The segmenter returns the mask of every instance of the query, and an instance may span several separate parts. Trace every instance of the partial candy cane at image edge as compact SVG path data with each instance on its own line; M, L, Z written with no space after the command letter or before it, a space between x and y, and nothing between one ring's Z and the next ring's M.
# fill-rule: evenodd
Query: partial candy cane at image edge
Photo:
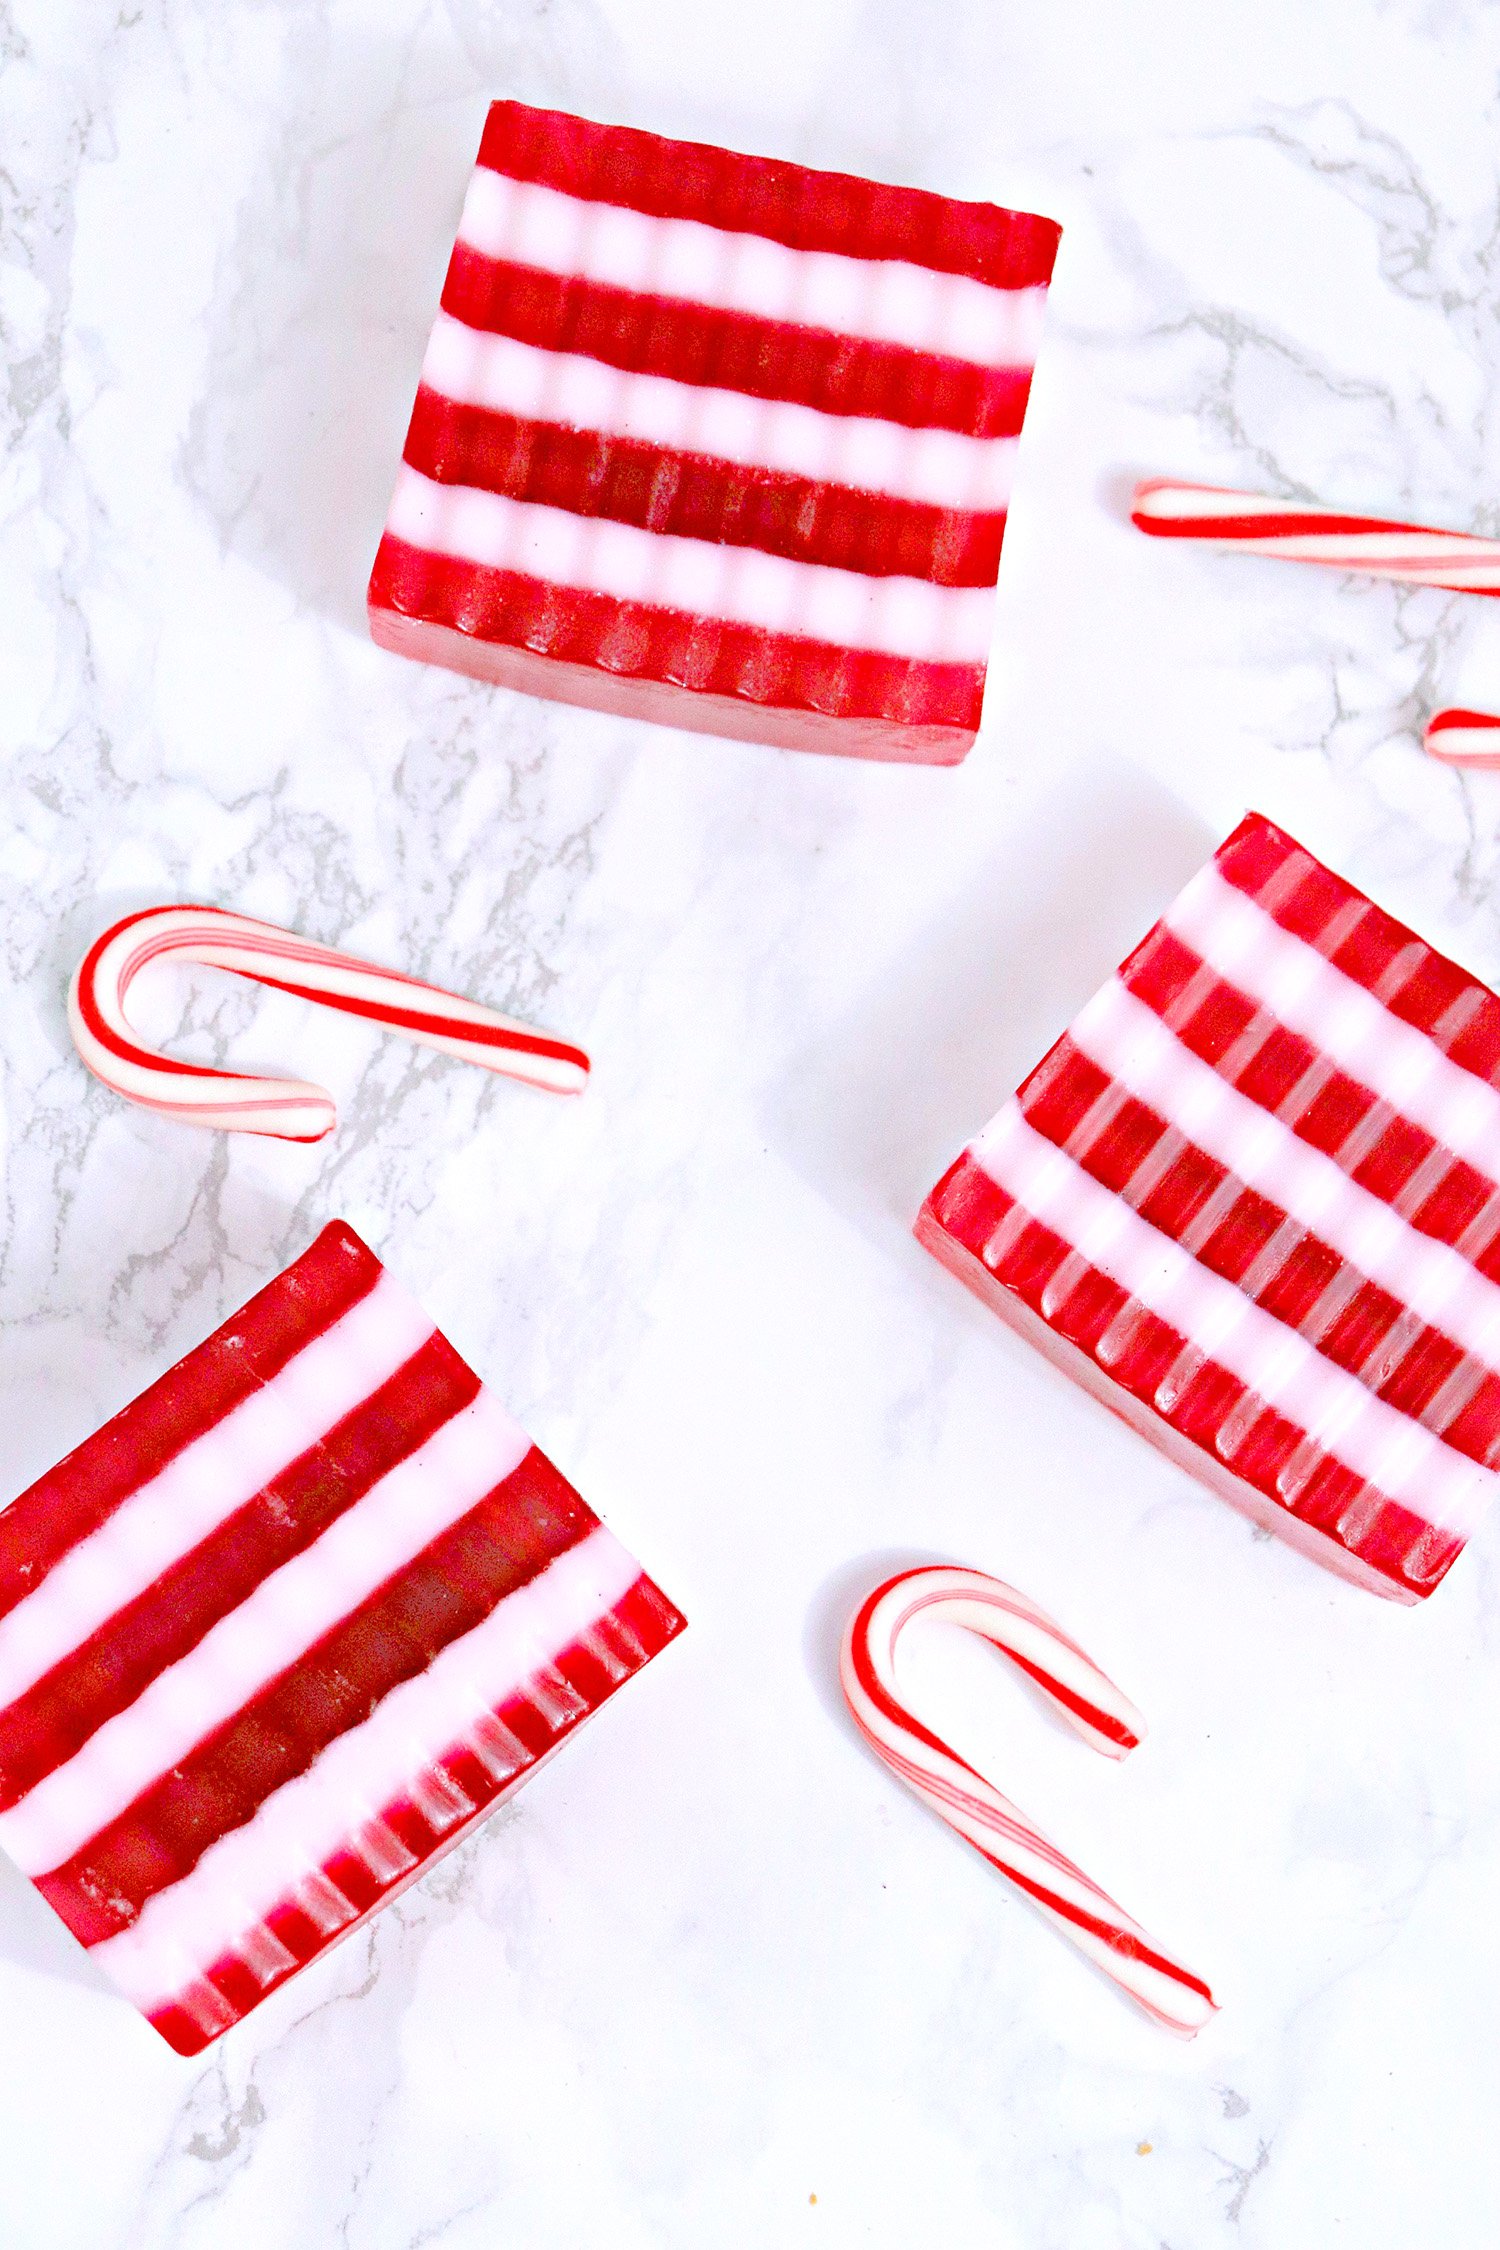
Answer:
M1500 716L1460 707L1447 707L1433 714L1427 723L1424 736L1424 748L1430 756L1453 767L1477 771L1500 769Z

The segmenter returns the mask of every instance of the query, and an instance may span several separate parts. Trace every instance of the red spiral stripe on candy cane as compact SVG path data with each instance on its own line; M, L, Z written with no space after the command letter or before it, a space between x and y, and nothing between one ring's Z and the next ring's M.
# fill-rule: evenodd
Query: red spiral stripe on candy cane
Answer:
M999 1649L1031 1679L1092 1747L1114 1758L1124 1757L1141 1740L1145 1725L1135 1708L1050 1617L1015 1589L983 1573L951 1566L907 1570L878 1587L863 1604L846 1634L841 1661L842 1690L860 1733L893 1772L1050 1918L1083 1954L1097 1964L1161 2026L1190 2038L1210 2019L1217 2006L1208 1985L1161 1948L1009 1801L906 1708L895 1685L895 1653L904 1628L920 1614L965 1627Z
M1429 755L1453 766L1473 770L1500 768L1500 716L1458 707L1449 707L1436 712L1427 723L1423 744Z
M1492 596L1500 594L1500 541L1346 512L1314 504L1293 503L1197 484L1155 478L1138 486L1130 518L1137 528L1154 536L1213 541L1235 545L1250 553L1316 563L1400 582Z
M143 910L116 923L94 943L74 974L69 991L69 1026L81 1059L98 1078L127 1099L185 1122L303 1142L321 1140L337 1121L334 1102L323 1088L303 1080L243 1074L166 1057L140 1042L126 1018L126 998L137 975L151 962L168 959L206 964L404 1033L419 1042L551 1091L577 1092L591 1068L586 1053L468 1000L259 921L213 907L174 905Z

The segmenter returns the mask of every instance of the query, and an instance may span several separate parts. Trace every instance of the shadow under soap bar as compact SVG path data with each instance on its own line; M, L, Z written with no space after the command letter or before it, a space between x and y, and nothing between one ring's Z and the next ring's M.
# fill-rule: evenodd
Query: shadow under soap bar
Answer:
M1408 1602L1432 1592L1494 1492L1500 1413L1500 999L1258 815L1246 819L932 1192L918 1220L917 1236L983 1298L1119 1414L1215 1489L1363 1584Z
M337 1222L239 1313L0 1514L0 1842L108 1974L181 2054L195 2053L427 1867L683 1627L678 1614L351 1229Z
M526 692L709 733L876 758L956 764L979 724L1005 512L1059 229L1049 220L498 101L489 112L369 589L370 630L381 646Z

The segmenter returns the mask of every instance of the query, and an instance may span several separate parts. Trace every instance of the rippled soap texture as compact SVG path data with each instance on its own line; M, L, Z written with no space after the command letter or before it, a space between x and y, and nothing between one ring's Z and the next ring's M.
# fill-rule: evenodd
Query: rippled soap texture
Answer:
M1189 1469L1368 1586L1408 1601L1431 1593L1493 1493L1500 1428L1500 1090L1500 999L1322 865L1269 821L1250 815L932 1192L917 1233L976 1290Z
M962 759L978 727L1006 508L1059 229L1048 220L500 102L490 109L368 594L371 630L381 645L515 688L684 727L799 747L942 764Z
M238 1314L0 1515L0 1842L107 1973L180 2053L195 2053L424 1869L682 1628L677 1613L351 1229L337 1222Z

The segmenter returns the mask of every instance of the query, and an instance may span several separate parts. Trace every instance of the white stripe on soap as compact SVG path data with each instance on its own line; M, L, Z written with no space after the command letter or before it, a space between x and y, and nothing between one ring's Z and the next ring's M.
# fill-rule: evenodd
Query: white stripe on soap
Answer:
M1428 1035L1402 1020L1310 945L1285 930L1254 901L1227 882L1211 863L1198 874L1170 909L1164 922L1220 976L1258 1001L1285 1026L1311 1041L1344 1071L1493 1180L1500 1176L1500 1093L1444 1055Z
M993 587L949 588L908 577L876 576L790 560L756 550L658 533L469 488L439 485L403 463L386 525L389 535L432 553L537 578L548 583L778 633L934 663L982 664L987 657L994 612Z
M483 1391L373 1487L307 1548L265 1578L184 1657L157 1676L131 1706L107 1719L79 1750L0 1817L0 1846L30 1875L57 1868L226 1721L519 1466L531 1442L489 1391Z
M394 1689L362 1724L337 1737L306 1772L267 1799L248 1823L216 1840L188 1875L150 1899L132 1927L92 1948L92 1957L140 2007L148 2008L172 1997L229 1951L224 1933L248 1930L345 1845L357 1847L357 1806L371 1822L493 1710L518 1696L619 1603L641 1577L639 1566L602 1526L506 1599L473 1631L448 1645L425 1672Z
M1314 1445L1426 1522L1465 1534L1492 1494L1494 1479L1416 1422L1395 1410L1148 1223L1028 1125L1013 1101L998 1114L970 1150L975 1160L1012 1199L1142 1304L1304 1432Z
M293 1356L277 1374L180 1451L157 1475L137 1488L94 1532L62 1556L38 1585L0 1623L0 1705L12 1702L295 1461L397 1371L435 1333L432 1321L392 1276L383 1273L371 1291Z
M458 242L485 256L614 287L992 366L1031 367L1035 363L1045 299L1043 286L1007 290L917 264L793 249L765 237L579 198L480 167L472 177L459 228Z
M838 485L885 497L963 511L999 512L1009 504L1018 439L978 439L944 429L917 429L879 419L825 412L806 405L618 369L581 354L547 351L505 336L478 331L440 311L423 362L421 380L429 389L454 403Z
M1113 978L1082 1011L1067 1034L1075 1046L1126 1091L1163 1116L1177 1132L1313 1234L1495 1372L1500 1372L1500 1290L1457 1251L1410 1226L1392 1206L1360 1185L1331 1158L1297 1137L1276 1115L1254 1103L1186 1047L1151 1009Z

